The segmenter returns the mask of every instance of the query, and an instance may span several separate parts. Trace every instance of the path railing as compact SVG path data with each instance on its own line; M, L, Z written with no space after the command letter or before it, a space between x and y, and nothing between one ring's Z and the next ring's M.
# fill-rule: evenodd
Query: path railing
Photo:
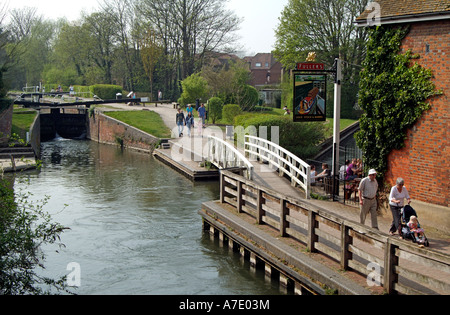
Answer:
M353 270L367 276L367 286L382 286L388 294L400 293L407 294L450 294L450 255L427 249L423 249L412 243L391 237L378 231L331 213L308 202L295 199L261 186L240 176L227 171L222 171L220 179L221 189L220 202L234 206L239 213L246 213L255 218L256 224L266 224L279 231L281 237L291 238L305 245L312 252L324 254L339 263L342 270Z
M267 140L249 135L245 135L245 153L249 155L251 160L255 160L258 158L261 160L269 163L278 169L281 175L285 174L290 178L291 182L294 187L298 185L305 191L306 199L310 199L311 185L311 166L287 150L276 144Z
M232 145L221 139L213 136L208 136L208 160L213 164L220 169L237 168L242 168L246 170L245 175L247 179L252 180L254 168L251 162L241 153Z

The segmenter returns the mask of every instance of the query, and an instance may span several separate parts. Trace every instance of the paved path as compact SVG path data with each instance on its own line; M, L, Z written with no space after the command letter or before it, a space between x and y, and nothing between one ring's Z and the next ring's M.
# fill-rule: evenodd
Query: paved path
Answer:
M304 198L304 192L298 188L292 187L289 181L283 177L279 177L277 173L269 169L267 165L256 163L255 168L254 181L259 184L274 190L282 192L287 195L297 198ZM176 129L175 117L177 112L172 105L159 105L156 107L153 105L147 105L145 108L141 106L129 106L121 104L112 104L113 107L128 110L150 110L159 114L167 126L171 129ZM332 202L324 200L318 200L312 199L310 202L320 207L353 221L359 222L359 208L354 206L345 205L337 202ZM450 232L436 229L425 226L425 231L430 243L430 249L436 250L450 254ZM384 233L388 233L392 221L392 217L390 213L383 213L378 219L379 230ZM206 137L203 137L201 146L194 146L198 151L201 147L205 154L206 142ZM186 141L186 138L171 140L175 143L181 141ZM365 224L370 225L370 216L369 215ZM194 139L198 137L195 129L194 134ZM200 154L200 152L195 153Z

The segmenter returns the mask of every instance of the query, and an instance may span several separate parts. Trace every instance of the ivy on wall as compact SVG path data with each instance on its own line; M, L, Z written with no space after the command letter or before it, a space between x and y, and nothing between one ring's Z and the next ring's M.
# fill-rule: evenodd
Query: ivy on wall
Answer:
M432 80L432 71L424 68L413 61L420 57L409 50L404 53L400 53L402 41L409 32L409 28L379 26L369 31L370 35L367 47L367 53L361 74L359 105L365 111L360 120L361 131L355 135L357 145L365 153L364 164L367 169L375 168L379 174L378 179L382 181L387 170L387 157L392 150L401 149L404 145L406 137L406 130L414 124L430 106L426 101L429 97L442 93L437 91Z

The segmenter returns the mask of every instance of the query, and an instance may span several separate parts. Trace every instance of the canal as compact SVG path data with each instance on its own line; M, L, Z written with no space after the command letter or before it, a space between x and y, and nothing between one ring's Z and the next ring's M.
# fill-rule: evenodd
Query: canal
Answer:
M16 181L15 187L30 191L38 201L45 195L50 198L44 209L52 215L53 220L71 228L61 236L66 248L43 248L47 255L45 275L55 278L70 274L72 266L79 266L80 287L74 290L75 294L126 295L271 295L281 294L278 284L265 280L263 271L252 272L247 263L241 259L239 253L231 253L202 231L201 217L197 213L203 202L219 199L219 184L215 182L193 183L172 169L155 160L152 156L132 151L122 151L118 148L89 141L68 140L59 138L42 144L42 167L40 171L24 173L17 176L29 179L27 184Z

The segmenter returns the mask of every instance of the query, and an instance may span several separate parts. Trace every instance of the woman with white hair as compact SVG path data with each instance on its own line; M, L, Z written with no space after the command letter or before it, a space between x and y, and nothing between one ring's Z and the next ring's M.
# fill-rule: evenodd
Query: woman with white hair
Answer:
M410 205L411 201L408 190L404 186L404 182L403 178L397 178L396 185L392 187L389 198L389 203L393 218L393 221L390 228L389 233L390 235L394 235L398 231L401 236L400 228L401 228L400 222L401 218L401 210L404 206L404 200L406 199Z

